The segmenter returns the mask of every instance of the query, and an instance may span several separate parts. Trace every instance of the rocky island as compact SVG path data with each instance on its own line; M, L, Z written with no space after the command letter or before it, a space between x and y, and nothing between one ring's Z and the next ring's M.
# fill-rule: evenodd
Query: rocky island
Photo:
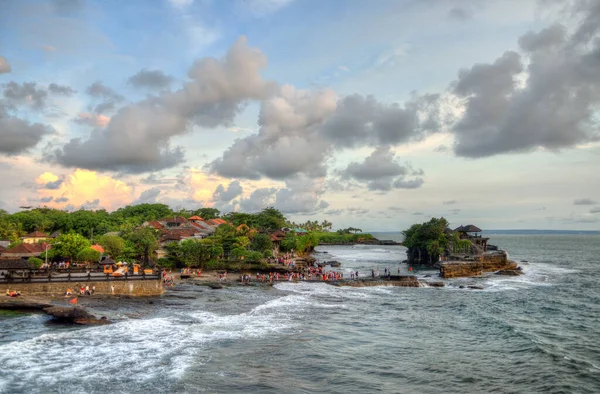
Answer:
M472 224L459 227L453 230L449 229L447 220L443 218L432 218L430 221L412 226L404 232L405 238L404 244L407 248L408 263L432 266L439 268L441 277L448 278L480 276L491 271L501 275L521 275L522 271L516 262L508 258L508 253L488 243L489 239L481 235L482 230Z

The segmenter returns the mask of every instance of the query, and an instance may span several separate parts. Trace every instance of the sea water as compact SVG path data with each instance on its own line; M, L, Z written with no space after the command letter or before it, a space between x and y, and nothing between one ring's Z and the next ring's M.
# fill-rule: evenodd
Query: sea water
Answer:
M384 392L429 393L500 392L595 393L600 391L600 294L599 290L600 235L494 235L492 242L504 249L524 268L525 276L513 277L492 276L447 280L444 288L367 287L363 288L337 287L322 283L279 283L272 287L228 287L218 290L190 284L180 285L157 300L86 301L89 307L117 322L109 326L78 327L53 324L44 314L0 314L0 393L29 393L256 392L274 393L317 392L347 393ZM317 259L340 261L343 274L358 271L360 276L370 275L372 269L407 272L405 248L398 246L331 246L318 248ZM422 268L413 272L422 279L439 281L434 270ZM483 285L484 291L461 289L461 285Z

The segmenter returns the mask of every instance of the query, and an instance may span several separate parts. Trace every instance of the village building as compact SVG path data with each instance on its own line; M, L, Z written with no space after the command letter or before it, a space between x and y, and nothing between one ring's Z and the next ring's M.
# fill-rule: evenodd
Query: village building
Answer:
M35 231L26 235L21 238L22 242L28 244L33 244L38 243L42 241L45 241L51 237L47 234L39 231Z
M50 245L46 243L23 243L15 246L11 248L7 249L0 255L0 259L26 259L30 257L42 257L47 248L50 249Z
M2 239L4 240L0 240L0 247L8 248L11 243L11 241L6 239Z
M27 261L19 258L14 259L0 259L0 280L4 279L8 276L15 276L15 273L19 272L22 274L23 272L35 269L35 266Z

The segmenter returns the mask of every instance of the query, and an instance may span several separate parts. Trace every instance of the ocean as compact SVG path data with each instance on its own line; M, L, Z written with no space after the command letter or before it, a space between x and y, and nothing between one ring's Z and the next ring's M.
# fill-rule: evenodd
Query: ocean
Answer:
M504 249L524 268L525 276L515 277L492 276L447 280L444 288L367 287L363 288L337 287L321 283L279 283L272 287L228 287L218 290L191 284L180 285L157 300L116 300L103 304L85 299L91 309L116 321L112 326L78 327L54 324L43 314L0 314L0 393L194 393L198 392L221 393L247 392L264 393L482 393L600 393L600 256L600 235L534 235L497 234L490 241ZM363 277L373 268L407 271L404 246L330 246L318 248L320 259L341 261L344 274L358 270ZM439 280L434 269L416 269L414 273L425 280ZM459 285L483 285L484 290L461 289ZM377 235L382 239L398 239L399 234Z

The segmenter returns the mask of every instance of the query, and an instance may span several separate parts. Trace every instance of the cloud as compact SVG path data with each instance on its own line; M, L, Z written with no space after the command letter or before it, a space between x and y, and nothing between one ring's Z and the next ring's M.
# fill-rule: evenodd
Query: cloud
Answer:
M156 203L157 201L157 197L161 194L161 190L157 187L152 188L144 191L140 194L139 198L132 203L132 205L135 205L145 203Z
M238 0L238 6L244 11L255 17L260 18L276 12L292 3L295 0Z
M393 206L391 206L387 208L387 210L395 212L405 212L405 209L401 207Z
M12 104L26 104L37 110L45 108L47 96L47 91L41 88L37 88L37 84L34 82L25 82L21 84L12 81L4 85L4 89L3 93L5 98Z
M242 37L233 44L224 59L205 58L195 61L188 73L191 80L180 89L173 92L166 92L123 107L113 116L104 130L93 133L87 141L76 137L61 148L46 153L45 158L67 167L77 167L99 170L115 170L134 173L160 170L178 165L184 160L182 147L171 148L170 141L172 137L186 133L193 124L204 127L213 127L230 124L247 100L265 98L272 89L272 84L263 80L259 73L266 65L266 58L261 52L246 45L246 39ZM98 95L104 91L99 89Z
M285 214L313 214L329 207L329 203L321 198L324 192L324 178L314 179L299 176L286 180L286 187L278 190L276 194L274 206Z
M589 198L583 198L579 199L575 199L573 203L575 205L593 205L598 204L598 202Z
M590 213L594 214L596 213L600 213L600 208L592 208L590 211Z
M152 70L142 69L128 79L128 82L133 86L137 88L141 88L160 89L168 87L173 81L173 77L165 74L159 70Z
M43 125L39 123L31 123L28 121L8 114L0 102L0 154L14 155L22 153L35 146L41 141L43 137L55 131L49 126Z
M519 43L524 55L511 51L506 52L492 64L477 64L466 70L461 70L452 91L465 102L465 111L452 128L455 135L455 153L460 156L471 157L483 157L512 152L525 152L537 149L558 150L600 139L600 133L595 116L600 99L600 40L595 39L600 24L598 16L600 8L587 1L586 14L583 23L570 37L563 26L555 25L537 32L528 32L520 38Z
M173 7L181 9L190 6L192 3L193 5L194 0L168 0L168 1Z
M6 58L1 56L0 57L0 74L8 73L11 72L11 67Z
M48 87L48 91L52 93L67 96L72 96L76 91L70 87L69 86L65 86L59 85L55 83L51 83Z
M444 201L443 204L446 205L452 205L457 204L457 201L455 200L447 200L449 201Z
M108 116L96 114L88 113L79 113L77 118L72 120L76 123L86 125L94 127L105 128L108 124L110 122L110 118Z
M240 199L240 207L241 211L250 213L259 211L269 206L272 206L274 202L274 195L278 190L275 188L260 188L253 191L248 197Z
M37 192L40 198L47 197L53 195L58 195L68 200L55 199L48 205L53 207L58 208L61 203L68 201L75 207L82 206L87 206L91 208L101 207L109 210L118 208L133 201L132 190L125 182L118 180L106 175L102 175L95 172L80 169L76 169L73 173L66 175L58 175L51 172L45 172L38 176L35 181L38 186ZM56 188L47 190L46 186L52 182L57 183ZM89 204L96 200L102 201L96 206ZM64 180L58 185L58 180Z
M258 133L237 140L222 155L207 166L213 172L229 178L259 179L263 177L279 180L283 180L296 175L305 175L316 178L326 175L326 160L337 150L367 145L396 144L422 138L431 129L435 129L437 95L415 97L404 106L383 104L370 96L352 95L339 100L333 91L328 89L313 92L297 89L289 84L279 88L278 94L262 103L260 112ZM423 118L420 112L427 113Z
M84 210L91 210L99 208L100 204L100 200L99 199L95 199L93 200L87 201L81 205L79 209Z
M227 202L232 200L236 197L242 194L243 188L237 180L230 183L226 189L222 184L218 185L212 197L213 201L218 201Z
M92 97L100 100L100 103L95 106L93 110L96 114L100 114L113 111L118 103L124 100L124 97L115 91L111 88L105 85L102 82L98 81L91 84L85 91Z
M53 197L51 196L47 196L49 197L44 197L40 198L40 202L45 203L51 202L53 199Z
M369 190L375 190L388 191L393 188L416 188L422 185L423 178L409 179L405 179L406 176L422 174L422 170L414 170L408 166L403 166L399 164L394 154L388 146L376 148L363 162L353 162L348 165L346 169L342 171L342 175L356 180L360 182L366 182Z
M62 197L54 199L55 202L58 203L64 203L69 201L69 199L65 197Z
M55 181L53 181L46 183L45 188L48 189L53 190L58 189L61 185L63 183L64 179L58 179Z
M346 210L344 209L332 209L324 211L324 215L333 216L335 216L343 214Z
M448 12L448 14L449 18L462 22L466 21L472 17L472 15L470 11L464 8L460 7L452 7Z

